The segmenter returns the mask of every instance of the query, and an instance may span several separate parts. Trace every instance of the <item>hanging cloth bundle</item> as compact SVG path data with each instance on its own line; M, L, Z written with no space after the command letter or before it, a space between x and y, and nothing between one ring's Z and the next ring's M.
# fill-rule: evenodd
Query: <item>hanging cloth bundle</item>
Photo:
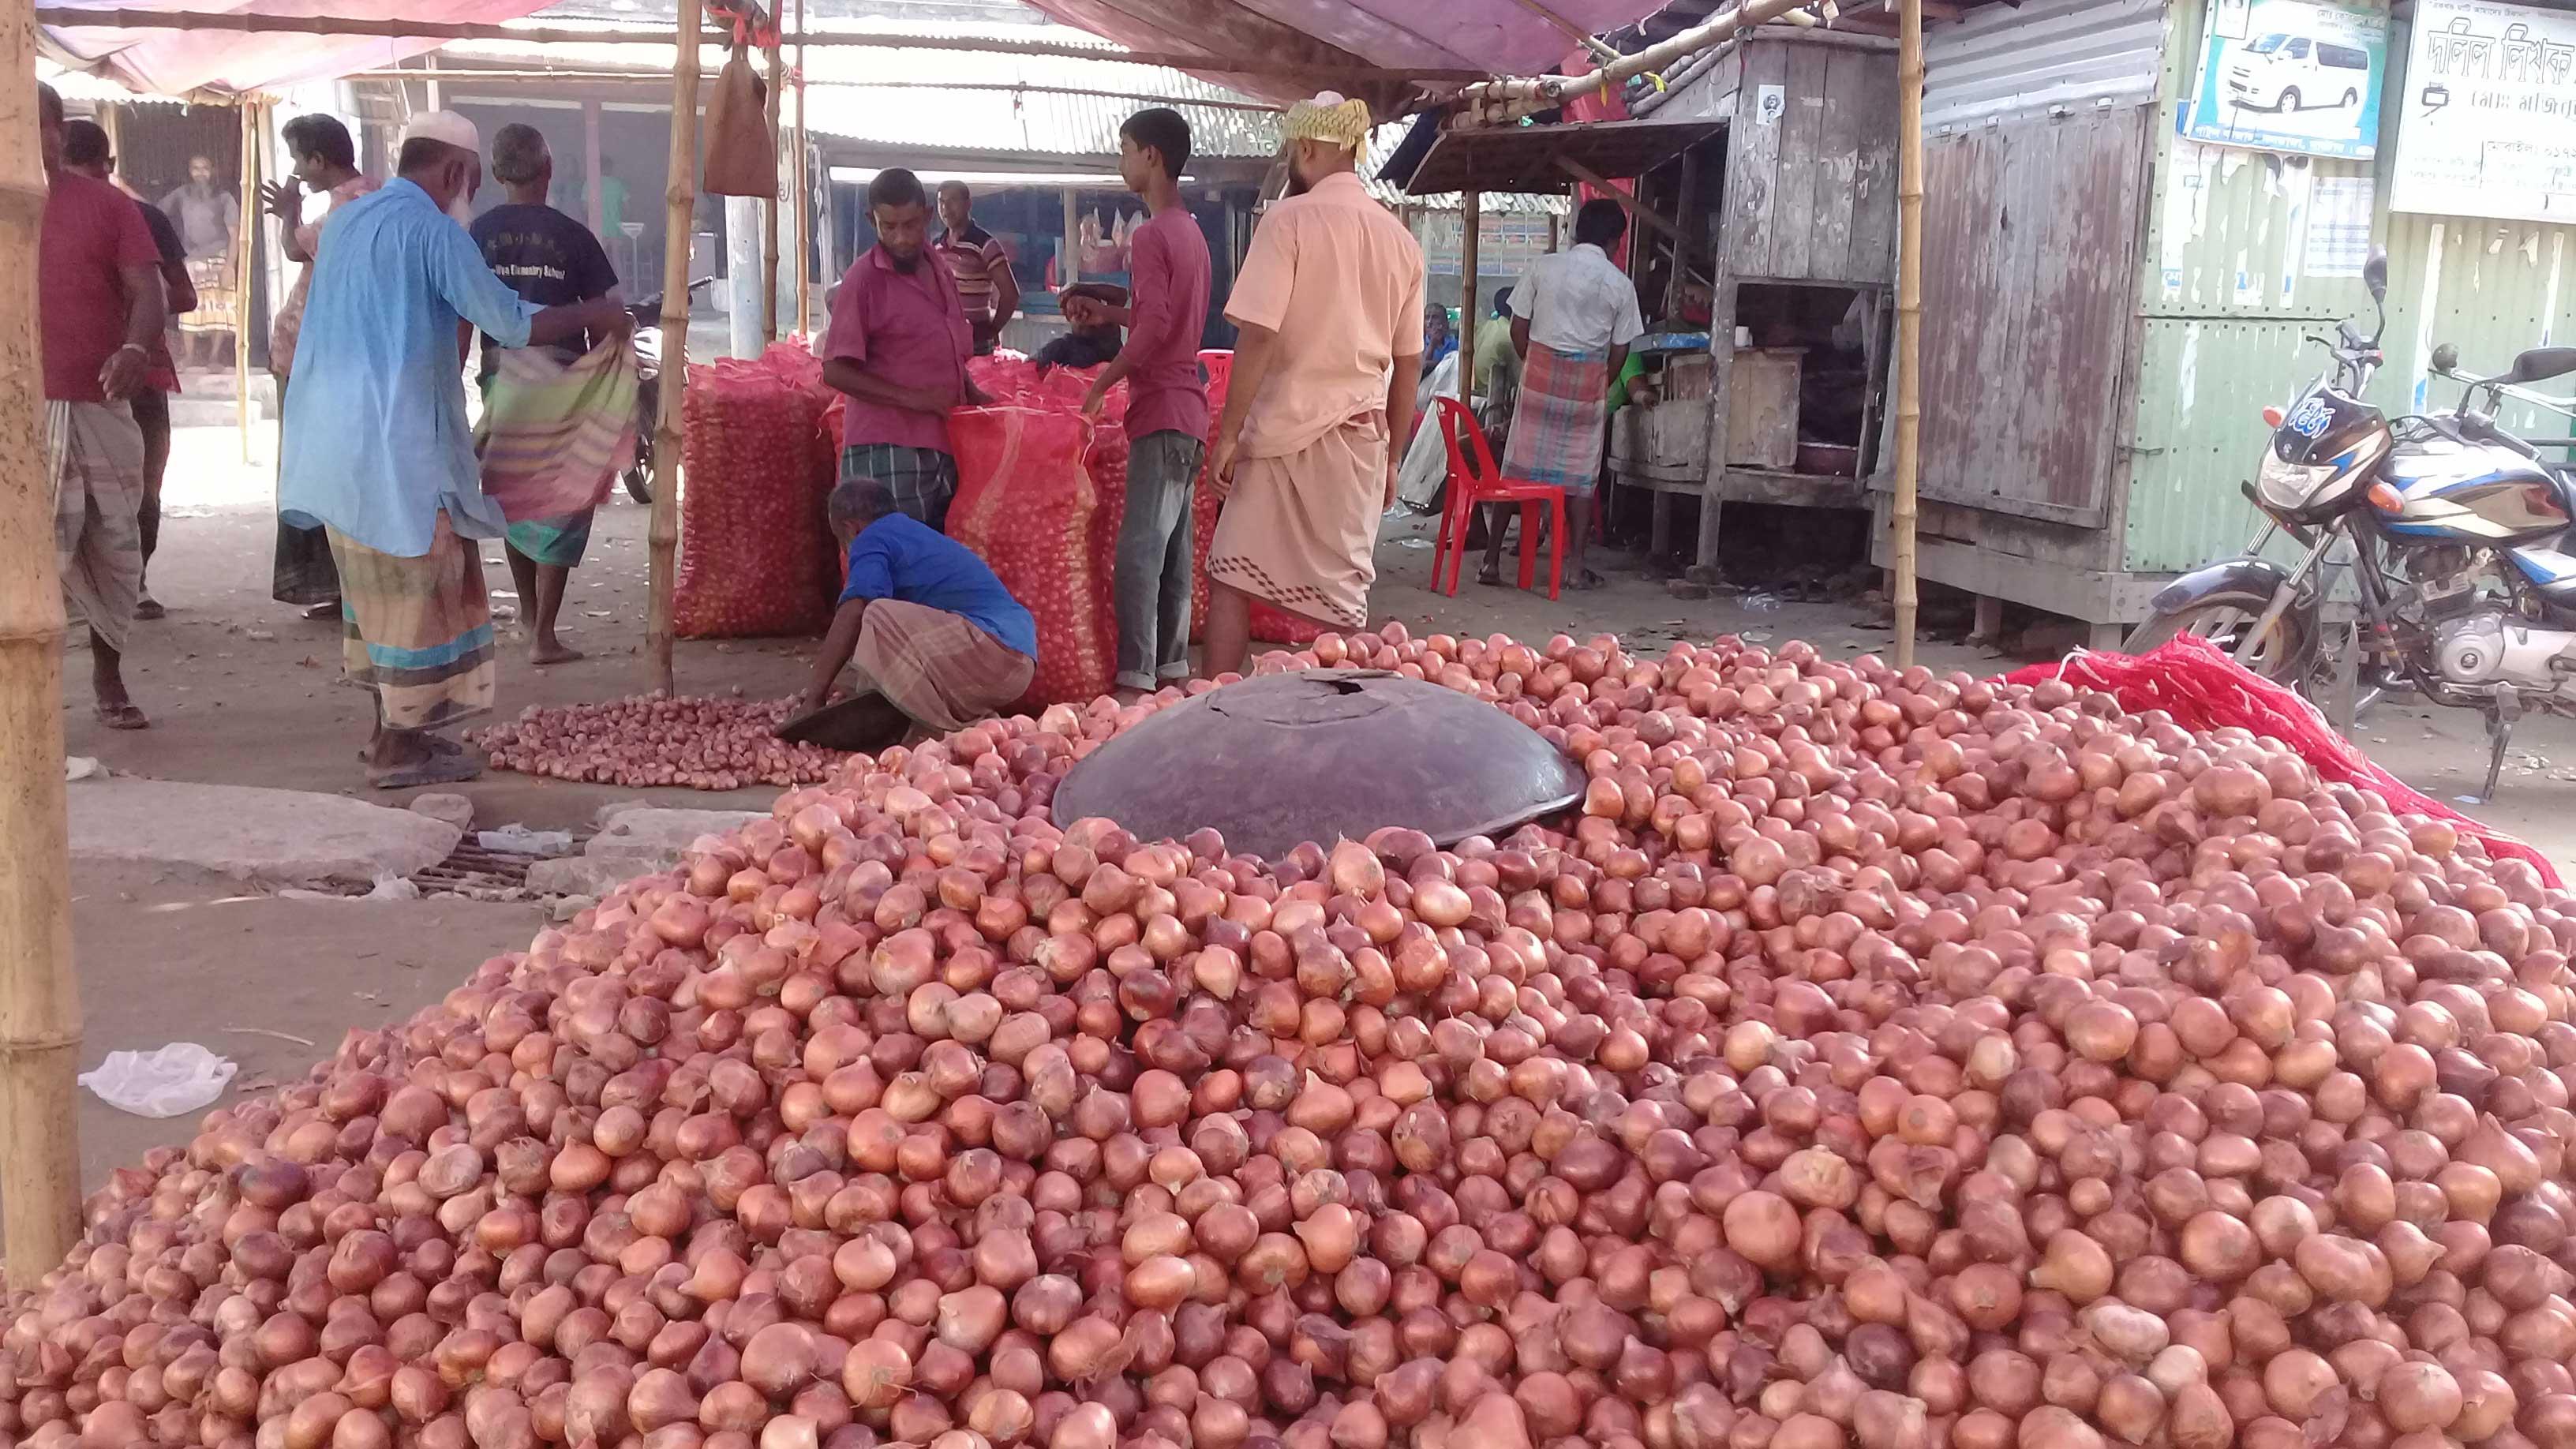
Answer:
M710 194L774 198L777 194L777 149L765 115L765 86L753 68L742 28L738 21L735 46L716 80L705 110L706 128L702 190Z

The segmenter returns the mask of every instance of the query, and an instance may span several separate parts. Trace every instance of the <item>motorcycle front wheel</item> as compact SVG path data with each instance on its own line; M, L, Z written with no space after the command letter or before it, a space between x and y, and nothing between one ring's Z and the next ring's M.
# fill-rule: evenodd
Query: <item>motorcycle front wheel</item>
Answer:
M2123 644L2127 653L2140 655L2182 634L2198 635L2233 657L2270 604L2269 596L2250 593L2210 594L2170 613L2156 615L2138 626ZM2257 676L2295 688L2303 682L2313 646L2306 620L2293 607L2266 627L2249 656L2239 658Z

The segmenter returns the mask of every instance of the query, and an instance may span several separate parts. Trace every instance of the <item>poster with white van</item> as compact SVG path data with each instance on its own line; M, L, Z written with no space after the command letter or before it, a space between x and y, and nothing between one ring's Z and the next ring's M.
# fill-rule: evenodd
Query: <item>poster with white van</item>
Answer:
M2576 220L2576 15L2480 0L2418 0L2402 93L2389 202L2398 211L2548 222Z
M2387 69L2387 18L2382 14L2298 0L2238 0L2210 6L2197 90L2179 119L2182 134L2208 144L2367 161L2375 156L2382 86Z

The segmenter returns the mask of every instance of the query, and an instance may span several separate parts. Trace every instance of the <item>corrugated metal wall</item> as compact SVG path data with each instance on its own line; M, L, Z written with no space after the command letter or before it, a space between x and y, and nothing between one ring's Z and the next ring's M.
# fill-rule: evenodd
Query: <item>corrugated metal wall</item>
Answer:
M1922 121L1927 133L2051 108L2146 102L2156 96L2166 11L2162 0L2028 0L2024 4L1979 6L1958 22L1927 28L1924 45L1926 67Z
M2337 259L2320 247L2339 211L2349 217L2357 188L2369 185L2370 235L2391 254L2385 365L2370 395L2393 413L2454 405L2459 389L2424 375L2434 344L2455 342L2469 371L2499 371L2519 349L2576 337L2576 228L2469 218L2435 218L2385 211L2383 166L2203 146L2174 137L2173 100L2189 88L2202 26L2201 0L2180 0L2173 9L2176 36L2191 35L2168 65L2167 106L2141 294L2143 365L2124 544L2126 568L2148 574L2188 569L2238 551L2259 525L2238 484L2251 475L2268 432L2259 408L2284 401L2322 369L2324 352L2300 340L2349 315L2367 331L2374 313L2349 250ZM2409 26L2392 22L2386 95L2401 92ZM2503 421L2545 435L2566 436L2565 421L2515 407ZM2380 154L2394 147L2394 106L2389 106Z

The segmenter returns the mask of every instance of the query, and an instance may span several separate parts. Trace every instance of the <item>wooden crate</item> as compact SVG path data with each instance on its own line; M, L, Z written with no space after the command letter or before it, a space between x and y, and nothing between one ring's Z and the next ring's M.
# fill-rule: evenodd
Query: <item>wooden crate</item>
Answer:
M1729 371L1727 458L1728 465L1787 469L1795 465L1802 357L1801 349L1754 348L1734 351Z

